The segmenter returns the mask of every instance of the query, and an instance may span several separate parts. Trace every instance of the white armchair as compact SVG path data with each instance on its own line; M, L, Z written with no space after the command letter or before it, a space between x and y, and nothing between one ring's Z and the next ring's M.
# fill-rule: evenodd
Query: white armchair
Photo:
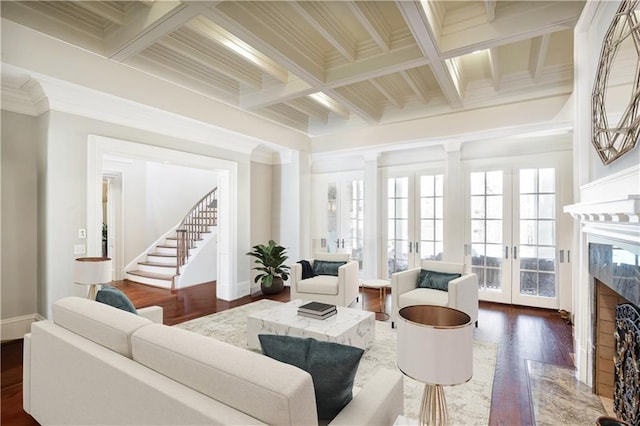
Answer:
M392 294L392 309L391 320L394 328L399 309L407 306L425 304L444 306L460 310L468 314L477 327L478 315L478 279L476 273L464 273L464 264L436 261L423 260L420 268L394 273L391 280ZM437 272L461 274L461 277L448 281L448 291L426 288L418 288L417 284L421 269L424 269Z
M342 261L346 263L338 268L338 276L328 275L318 275L312 278L302 279L302 265L298 263L290 265L291 270L290 295L291 300L298 299L314 301L342 306L348 306L354 302L359 297L359 266L357 261L351 260L349 253L316 253L313 259L307 259L313 268L315 261L327 261L331 262Z

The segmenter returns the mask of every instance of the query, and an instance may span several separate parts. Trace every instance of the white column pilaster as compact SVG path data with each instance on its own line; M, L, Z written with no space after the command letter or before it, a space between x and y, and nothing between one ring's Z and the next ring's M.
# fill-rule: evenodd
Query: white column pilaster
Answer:
M380 239L379 224L380 194L380 178L378 170L379 153L365 154L364 183L364 236L363 259L363 278L373 279L380 276L378 261L378 252L381 245Z

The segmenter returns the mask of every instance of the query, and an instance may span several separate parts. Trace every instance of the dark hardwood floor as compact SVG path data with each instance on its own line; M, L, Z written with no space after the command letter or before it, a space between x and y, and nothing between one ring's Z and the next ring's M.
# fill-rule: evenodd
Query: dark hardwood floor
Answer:
M572 327L564 321L556 311L480 302L479 327L474 330L474 337L479 340L494 342L498 345L498 349L489 425L534 425L534 418L531 397L529 391L526 361L532 360L554 364L565 367L573 367L573 352ZM171 325L252 302L264 298L281 301L289 301L288 287L282 294L274 296L248 296L232 302L215 299L215 284L205 284L174 292L124 281L113 283L125 292L137 308L154 305L162 306L164 310L164 324ZM2 343L1 360L1 402L0 425L37 425L33 418L22 410L22 340ZM359 304L365 310L380 311L379 292L375 289L363 289ZM391 298L388 293L384 307L388 313L391 308Z

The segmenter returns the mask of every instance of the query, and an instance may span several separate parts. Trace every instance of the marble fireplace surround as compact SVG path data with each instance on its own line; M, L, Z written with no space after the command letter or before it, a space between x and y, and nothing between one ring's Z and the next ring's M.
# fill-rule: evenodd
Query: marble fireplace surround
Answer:
M572 215L576 225L574 240L577 253L573 257L573 296L574 344L577 373L577 378L592 387L595 355L594 326L595 277L591 272L598 274L610 268L606 256L598 256L597 250L590 251L590 245L616 246L640 256L640 164L601 179L596 180L580 187L579 203L564 206L564 212ZM623 280L611 280L607 285L634 304L640 307L640 282L630 282ZM598 266L593 262L604 262Z

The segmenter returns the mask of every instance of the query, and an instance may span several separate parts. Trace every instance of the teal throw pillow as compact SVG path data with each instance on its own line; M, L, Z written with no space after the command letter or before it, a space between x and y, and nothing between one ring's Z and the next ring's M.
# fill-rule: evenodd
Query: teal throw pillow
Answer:
M312 338L303 338L281 335L271 335L259 334L259 338L264 355L295 366L309 372L313 380L318 414L318 418L322 420L331 420L352 400L352 388L357 369L364 350L354 347L331 342L318 341Z
M137 311L128 297L120 290L114 287L110 286L103 286L97 293L95 300L99 302L104 303L109 305L132 313L137 314Z
M315 260L313 266L313 270L316 276L319 275L327 275L338 276L338 271L339 267L347 263L343 261L327 261Z
M417 287L422 288L428 288L445 291L448 291L448 287L449 281L459 278L462 274L446 273L438 272L421 269L420 272L417 283Z

